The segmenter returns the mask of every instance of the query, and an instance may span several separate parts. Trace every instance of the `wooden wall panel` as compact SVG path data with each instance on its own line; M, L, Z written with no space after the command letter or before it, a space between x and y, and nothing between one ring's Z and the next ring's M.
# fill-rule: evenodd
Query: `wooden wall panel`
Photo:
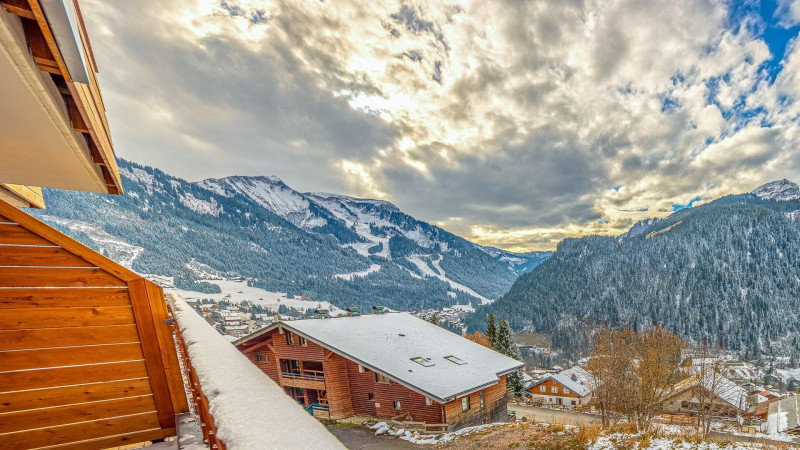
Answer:
M19 391L0 394L0 414L10 412L90 402L146 395L152 394L148 378L140 378L138 379L116 381L31 390Z
M127 325L70 327L65 328L22 329L10 330L0 330L0 350L40 349L72 346L138 342L139 336L135 323ZM2 311L0 316L5 315L7 311Z
M505 420L507 411L506 400L507 389L506 382L506 376L501 376L497 384L490 386L483 390L485 407L480 409L480 392L476 392L469 394L471 407L469 411L462 411L462 397L449 402L444 405L445 417L446 423L451 425L450 432L468 426L479 425L485 420L488 422L495 422Z
M278 365L276 363L276 356L269 347L265 346L246 354L248 358L274 381L279 384L280 384ZM262 362L257 361L257 355L263 355L267 360Z
M124 362L70 367L4 372L0 372L0 393L29 389L35 389L91 383L113 381L147 377L147 369L143 361Z
M140 360L144 358L140 342L61 348L3 351L0 351L0 367L4 371L12 371L54 367L73 366L91 364Z
M347 417L354 415L348 378L347 367L347 360L343 357L337 354L333 354L323 362L326 389L331 418L335 419Z
M130 306L130 300L126 286L118 288L59 288L37 289L0 289L0 309L11 308L32 308L36 307L51 308L95 307L104 306ZM5 247L0 254L5 250Z
M0 287L99 287L126 286L125 282L101 269L88 267L84 268L53 268L31 267L6 267L0 271Z
M322 362L325 358L326 350L322 347L312 342L308 341L306 346L300 345L300 340L299 336L295 336L295 344L291 345L286 344L285 334L281 334L276 330L272 332L272 344L275 352L280 359L293 359L303 361L309 361Z
M0 266L38 266L53 267L57 266L62 267L94 267L92 264L77 256L59 247L39 247L10 246L4 247L0 255Z
M132 308L128 306L121 306L117 307L87 307L65 308L40 308L4 309L0 317L0 330L43 328L76 327L135 324Z
M36 234L17 224L0 223L0 244L9 245L27 245L50 246L55 246L54 243Z

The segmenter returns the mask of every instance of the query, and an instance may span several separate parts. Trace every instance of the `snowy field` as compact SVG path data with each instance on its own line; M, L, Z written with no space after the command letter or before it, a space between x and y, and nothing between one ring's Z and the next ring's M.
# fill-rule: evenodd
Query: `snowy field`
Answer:
M319 307L328 309L332 312L337 312L341 310L326 301L308 301L297 298L289 299L286 293L274 292L247 285L246 281L222 280L201 280L219 286L222 292L214 294L204 293L179 289L172 287L167 290L176 293L185 300L198 300L207 299L215 302L226 301L237 304L246 301L267 308L273 312L277 312L280 305L291 307L305 311Z
M359 277L364 277L372 273L376 272L380 270L381 266L377 264L373 264L367 269L362 271L343 274L338 274L334 275L334 278L338 278L343 279L347 281L353 281L354 278Z

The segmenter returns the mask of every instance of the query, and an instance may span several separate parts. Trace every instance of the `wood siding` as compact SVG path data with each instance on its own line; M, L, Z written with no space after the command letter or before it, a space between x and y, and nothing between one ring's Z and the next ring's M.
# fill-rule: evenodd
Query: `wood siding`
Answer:
M332 354L323 364L327 395L331 419L338 419L354 415L354 411L351 398L351 394L347 370L347 359L337 354Z
M444 405L445 417L445 422L450 425L449 431L451 431L470 426L479 425L484 423L503 422L507 420L507 406L508 396L506 384L506 376L502 376L497 384L490 386L483 390L484 396L484 408L480 406L480 391L469 394L470 402L470 408L467 412L462 410L462 397L456 399Z
M0 440L6 448L22 448L61 444L82 448L102 448L175 435L175 414L188 411L170 326L163 321L168 317L160 288L5 203L0 202L0 357Z
M530 388L529 391L532 394L545 396L564 397L574 399L580 398L580 396L573 391L566 393L565 392L566 387L552 379L547 379L547 380ZM546 386L546 392L541 392L541 386ZM554 387L557 392L552 392Z

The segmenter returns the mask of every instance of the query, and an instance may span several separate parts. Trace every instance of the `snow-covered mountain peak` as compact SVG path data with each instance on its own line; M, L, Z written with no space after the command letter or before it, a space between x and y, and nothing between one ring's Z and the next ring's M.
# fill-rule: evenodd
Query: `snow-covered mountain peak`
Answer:
M783 179L764 184L755 189L751 193L762 199L768 200L785 201L800 199L800 188L797 184L785 179Z
M310 192L305 194L307 196L316 199L325 201L336 201L348 204L369 204L377 206L393 211L401 211L398 207L392 203L384 200L358 198L340 194L327 193L321 192Z

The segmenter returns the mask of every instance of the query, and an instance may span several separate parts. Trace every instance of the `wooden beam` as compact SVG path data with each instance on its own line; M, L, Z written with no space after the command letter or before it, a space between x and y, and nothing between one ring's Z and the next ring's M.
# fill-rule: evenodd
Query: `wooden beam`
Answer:
M244 349L240 351L245 354L253 352L253 351L266 346L268 345L268 341L265 340L265 341Z
M60 53L58 46L50 29L42 8L38 0L28 0L29 5L38 25L40 33L45 43L49 49L51 55L66 82L73 82L65 63Z
M9 12L17 15L24 18L29 19L35 20L35 17L26 0L3 0L2 3L5 9Z
M23 28L27 38L29 48L34 61L41 67L60 69L56 60L37 21L36 20L22 19Z
M90 130L86 122L83 117L79 108L75 100L71 95L67 96L63 96L63 97L68 109L69 117L72 125L75 130L82 133L88 134Z

